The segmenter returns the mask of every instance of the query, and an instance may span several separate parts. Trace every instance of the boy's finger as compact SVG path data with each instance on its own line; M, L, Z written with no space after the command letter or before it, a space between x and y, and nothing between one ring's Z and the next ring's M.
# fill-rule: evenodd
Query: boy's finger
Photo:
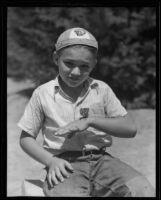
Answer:
M55 175L55 171L52 171L51 176L51 180L56 186L58 183L58 181Z
M76 131L78 128L74 126L72 126L67 129L70 131Z
M67 129L61 128L57 130L55 134L63 134L66 130Z
M62 183L64 180L64 179L58 167L57 169L56 167L55 172L56 176Z
M69 175L65 168L66 167L61 167L60 169L62 174L65 178L69 178Z
M68 134L67 138L69 138L69 139L75 135L75 132L72 132Z
M54 187L53 186L51 179L51 175L52 174L48 173L47 179L50 186L50 187Z
M57 135L64 135L70 132L70 130L65 129L63 130L58 131L54 134Z
M74 170L70 163L66 161L65 163L65 167L72 172L74 171Z

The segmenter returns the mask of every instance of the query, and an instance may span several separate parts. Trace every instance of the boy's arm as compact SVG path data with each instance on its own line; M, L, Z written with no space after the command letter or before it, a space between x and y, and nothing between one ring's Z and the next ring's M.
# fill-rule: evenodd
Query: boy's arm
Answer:
M128 115L122 117L108 118L92 117L74 121L63 127L59 128L55 135L63 135L68 134L69 136L67 137L71 137L74 134L79 131L83 131L87 129L88 127L92 127L100 130L106 132L106 133L116 137L127 138L133 137L135 136L137 131L135 126L134 124Z
M71 173L73 170L73 169L70 163L65 160L55 157L50 153L41 147L37 142L35 138L26 132L24 131L22 131L20 139L20 145L23 150L34 159L43 164L48 168L48 172L47 177L49 183L52 188L54 186L52 185L58 184L59 181L62 182L64 181L64 178L70 177L68 172L70 171ZM66 170L70 170L68 171Z
M137 130L135 126L135 125L128 115L122 117L108 118L94 118L96 117L91 118L87 118L87 121L88 125L92 127L108 133L109 134L113 136L123 138L128 138L136 136Z
M49 166L49 164L52 158L52 154L47 151L40 146L37 142L35 138L26 132L24 131L22 131L20 138L20 145L23 150L30 156L34 159L43 164L46 166Z

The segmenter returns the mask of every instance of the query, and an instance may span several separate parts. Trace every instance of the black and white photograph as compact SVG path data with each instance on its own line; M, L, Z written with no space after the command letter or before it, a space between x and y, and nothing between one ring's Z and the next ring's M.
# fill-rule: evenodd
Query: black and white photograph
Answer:
M7 8L7 197L25 196L50 197L156 197L156 64L156 49L157 44L156 40L157 18L156 7L134 7L58 6L47 7L39 6L28 7L12 6Z

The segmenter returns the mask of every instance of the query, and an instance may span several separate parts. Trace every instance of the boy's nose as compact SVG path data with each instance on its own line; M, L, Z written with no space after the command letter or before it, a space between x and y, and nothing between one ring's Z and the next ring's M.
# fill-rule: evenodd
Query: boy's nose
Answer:
M78 76L80 75L80 71L79 67L74 67L71 72L71 75Z

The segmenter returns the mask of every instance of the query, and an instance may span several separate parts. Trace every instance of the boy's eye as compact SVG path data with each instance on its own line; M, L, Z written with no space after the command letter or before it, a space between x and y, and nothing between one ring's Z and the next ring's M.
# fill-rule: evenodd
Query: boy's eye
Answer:
M70 62L65 62L65 64L69 67L74 67L74 64Z
M77 64L67 61L65 62L64 62L66 66L71 67L69 68L74 68L76 65ZM78 67L83 70L85 70L89 68L89 66L85 64L81 65Z
M89 68L89 66L87 65L81 65L81 67L85 69Z

